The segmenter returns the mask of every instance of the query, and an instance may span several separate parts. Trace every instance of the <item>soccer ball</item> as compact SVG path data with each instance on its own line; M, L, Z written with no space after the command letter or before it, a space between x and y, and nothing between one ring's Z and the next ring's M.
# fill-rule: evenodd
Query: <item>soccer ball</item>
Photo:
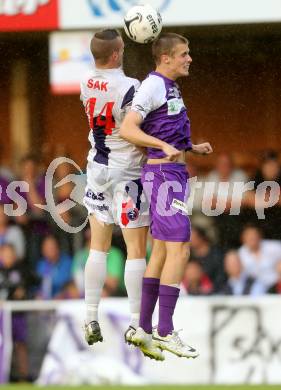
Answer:
M157 38L161 31L162 27L162 19L160 13L154 9L151 5L146 4L132 7L127 13L124 18L124 28L127 35L130 39L136 42L144 44L151 42Z

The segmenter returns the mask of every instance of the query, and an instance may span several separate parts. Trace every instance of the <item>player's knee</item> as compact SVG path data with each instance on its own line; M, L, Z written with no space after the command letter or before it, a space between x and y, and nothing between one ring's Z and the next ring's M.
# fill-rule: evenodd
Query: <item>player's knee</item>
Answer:
M138 259L145 258L146 256L146 248L145 248L141 246L128 246L127 249L127 258L130 259Z
M98 241L94 239L92 239L91 242L90 249L102 252L109 252L111 245L111 240Z
M169 246L167 249L167 258L174 259L178 259L178 260L183 262L188 261L189 256L190 252L189 244L187 243L176 243L176 245Z

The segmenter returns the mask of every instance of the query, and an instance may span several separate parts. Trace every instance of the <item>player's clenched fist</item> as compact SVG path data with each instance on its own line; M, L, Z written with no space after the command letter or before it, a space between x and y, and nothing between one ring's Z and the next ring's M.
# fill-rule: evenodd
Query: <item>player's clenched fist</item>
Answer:
M195 145L193 143L192 148L192 152L198 154L204 155L205 154L209 154L213 152L213 150L210 144L211 143L206 142L201 144Z
M173 146L166 143L165 143L162 148L162 150L166 155L169 161L175 161L177 158L181 153L182 152L175 148Z

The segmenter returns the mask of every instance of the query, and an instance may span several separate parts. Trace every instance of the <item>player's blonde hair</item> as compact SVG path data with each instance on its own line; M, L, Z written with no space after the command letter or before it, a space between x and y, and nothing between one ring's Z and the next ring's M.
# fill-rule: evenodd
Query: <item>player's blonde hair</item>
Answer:
M163 33L153 42L152 47L152 55L154 60L157 65L161 62L161 56L166 54L167 55L172 56L174 52L175 46L180 43L188 44L189 43L188 39L183 36L180 35L175 33Z
M91 51L94 58L96 62L104 66L108 61L110 57L114 52L118 50L119 45L118 38L121 38L121 35L117 29L104 29L106 30L101 30L95 33L91 41L90 46Z

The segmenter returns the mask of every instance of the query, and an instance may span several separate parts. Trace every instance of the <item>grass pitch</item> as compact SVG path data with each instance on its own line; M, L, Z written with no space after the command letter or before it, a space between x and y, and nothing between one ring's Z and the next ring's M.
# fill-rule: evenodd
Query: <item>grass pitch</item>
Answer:
M1 385L1 390L62 390L281 390L281 385L241 385L232 386L222 385L201 385L203 386L193 385L184 386L176 385L162 385L134 386L136 387L128 386L72 386L52 386L40 387L30 384L18 384L14 385Z

